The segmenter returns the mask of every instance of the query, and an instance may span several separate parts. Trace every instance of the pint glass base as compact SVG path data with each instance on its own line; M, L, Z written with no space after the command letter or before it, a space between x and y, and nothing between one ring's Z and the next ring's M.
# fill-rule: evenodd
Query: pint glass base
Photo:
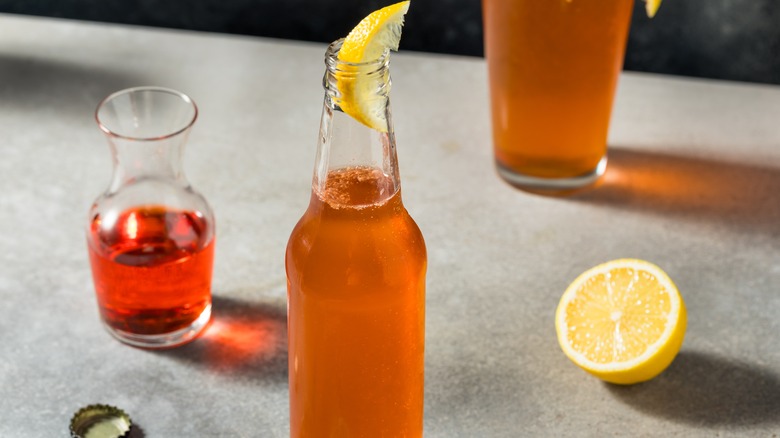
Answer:
M608 158L604 156L592 171L575 177L551 178L532 176L521 173L507 167L497 160L496 165L498 174L507 182L511 185L522 190L538 194L550 196L560 196L569 194L588 187L596 183L605 172Z
M211 305L208 305L194 322L187 327L171 332L159 334L138 334L128 332L111 327L103 320L103 325L110 334L118 340L126 344L136 347L147 349L165 349L180 346L196 339L201 332L205 329L209 322L211 317Z

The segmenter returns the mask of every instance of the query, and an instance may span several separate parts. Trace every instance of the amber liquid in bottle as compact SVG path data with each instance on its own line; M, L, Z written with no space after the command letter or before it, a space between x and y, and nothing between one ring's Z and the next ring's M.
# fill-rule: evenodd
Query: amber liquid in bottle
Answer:
M388 132L373 131L342 113L330 98L332 63L326 76L326 102L323 114L319 149L309 207L292 232L287 249L289 369L291 438L332 437L421 437L423 430L425 292L426 250L422 234L402 204L394 139L388 111ZM381 71L387 68L386 63L377 67Z

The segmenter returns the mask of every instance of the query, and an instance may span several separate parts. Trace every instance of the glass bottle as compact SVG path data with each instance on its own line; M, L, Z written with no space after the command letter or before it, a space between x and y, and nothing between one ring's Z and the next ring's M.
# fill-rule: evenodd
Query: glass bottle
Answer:
M374 62L350 65L337 59L340 40L330 45L326 54L325 96L309 207L292 232L287 249L289 367L291 438L334 436L343 437L422 437L423 419L425 274L427 265L425 244L421 232L402 204L394 135L389 100L390 81L387 54ZM344 81L361 80L371 90L369 99L378 99L387 121L386 133L371 129L345 114L341 109L337 73Z
M205 198L193 190L185 178L182 168L183 149L188 135L197 117L197 107L189 97L176 91L157 87L137 87L116 92L101 102L96 111L96 121L108 139L113 159L113 177L107 191L97 198L90 210L87 231L88 250L101 318L108 331L123 343L146 348L169 348L193 340L208 324L211 312L211 280L215 239L215 225L213 213Z

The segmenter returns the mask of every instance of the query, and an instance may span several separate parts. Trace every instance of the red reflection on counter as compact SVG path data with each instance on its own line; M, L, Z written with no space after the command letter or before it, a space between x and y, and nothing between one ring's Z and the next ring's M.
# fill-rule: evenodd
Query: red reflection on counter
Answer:
M287 337L286 300L276 300L272 302L251 302L214 296L211 322L197 341L180 348L165 351L160 353L201 366L218 373L229 375L245 375L265 379L270 378L286 382L287 366Z
M215 315L213 322L203 335L201 342L207 343L211 346L206 351L207 355L203 358L213 367L224 368L231 368L243 366L249 363L259 362L266 358L272 357L280 351L280 344L286 343L286 332L285 327L275 320L263 319L258 320L242 319L233 319Z

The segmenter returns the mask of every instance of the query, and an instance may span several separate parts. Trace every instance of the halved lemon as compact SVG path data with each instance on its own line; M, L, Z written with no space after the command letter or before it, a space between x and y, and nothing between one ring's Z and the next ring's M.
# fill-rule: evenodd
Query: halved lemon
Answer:
M646 12L649 18L653 18L655 15L661 4L661 0L645 0Z
M365 17L348 35L344 40L338 55L340 61L352 64L363 64L375 61L381 57L389 50L397 50L400 40L404 17L410 5L410 1L403 1L378 10ZM370 128L383 132L388 131L385 109L386 102L382 99L375 99L376 85L373 79L368 79L360 75L351 75L346 73L337 76L337 86L340 92L339 105L344 112Z
M619 259L599 265L586 271L571 283L560 300L556 314L556 327L559 343L565 355L584 370L608 382L619 384L632 384L652 379L669 366L681 348L687 324L687 315L684 303L675 285L665 272L655 265L646 261L635 259Z

